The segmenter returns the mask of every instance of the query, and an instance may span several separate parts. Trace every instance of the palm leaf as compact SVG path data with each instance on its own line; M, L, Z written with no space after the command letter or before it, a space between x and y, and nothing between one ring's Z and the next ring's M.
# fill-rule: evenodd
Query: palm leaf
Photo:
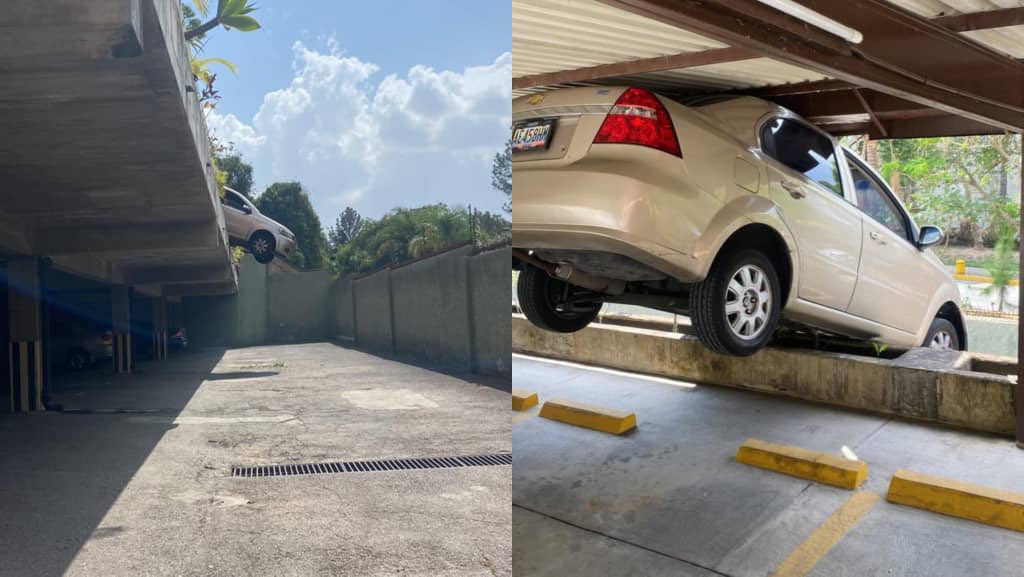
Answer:
M261 27L253 17L244 15L234 15L221 18L220 22L224 25L244 32L257 30Z
M193 0L193 3L197 12L204 16L208 14L209 9L208 0Z
M233 73L237 75L237 65L229 60L218 57L212 57L208 58L194 58L192 61L192 68L196 76L203 77L203 73L209 75L209 64L219 64L225 67Z

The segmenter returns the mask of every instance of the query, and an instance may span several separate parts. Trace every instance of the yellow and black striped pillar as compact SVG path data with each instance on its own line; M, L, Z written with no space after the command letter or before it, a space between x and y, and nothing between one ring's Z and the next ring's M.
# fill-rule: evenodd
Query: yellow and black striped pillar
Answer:
M131 373L133 368L133 361L131 333L114 333L113 338L113 364L115 372L124 374Z
M43 375L42 342L38 340L32 341L9 341L9 383L10 405L12 412L44 411L45 407L42 400Z

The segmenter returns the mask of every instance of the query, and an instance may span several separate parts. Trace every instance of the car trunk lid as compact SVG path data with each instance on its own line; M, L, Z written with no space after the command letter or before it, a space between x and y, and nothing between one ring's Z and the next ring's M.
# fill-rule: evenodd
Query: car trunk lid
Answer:
M591 144L603 120L625 88L619 87L586 87L565 89L525 96L513 100L512 107L513 137L513 163L545 160L552 160L582 156ZM516 146L524 143L528 146L535 145L532 149L524 147L517 151ZM539 144L539 139L545 136L548 140ZM543 134L546 126L550 134ZM528 142L532 136L534 142Z

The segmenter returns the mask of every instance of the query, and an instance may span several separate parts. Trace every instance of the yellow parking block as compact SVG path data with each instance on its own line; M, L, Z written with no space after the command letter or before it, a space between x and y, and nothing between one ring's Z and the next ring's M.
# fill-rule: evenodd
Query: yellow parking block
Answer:
M541 417L612 434L621 435L637 428L637 422L635 414L562 399L551 399L543 404L540 413Z
M863 461L847 459L836 455L789 446L775 444L755 439L748 439L737 451L736 460L745 464L847 489L855 489L867 479L868 467Z
M888 501L1017 531L1024 531L1024 493L1016 493L900 469L892 477L886 497Z
M538 394L517 389L513 389L512 394L512 408L516 411L524 411L538 404Z

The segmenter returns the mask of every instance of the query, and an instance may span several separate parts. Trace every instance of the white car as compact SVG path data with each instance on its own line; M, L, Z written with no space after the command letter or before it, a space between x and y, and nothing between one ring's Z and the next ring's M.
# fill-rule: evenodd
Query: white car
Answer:
M226 186L222 201L227 232L231 240L245 246L259 263L270 263L277 253L288 257L296 250L297 244L294 234L286 227L261 213L252 202L240 193Z

